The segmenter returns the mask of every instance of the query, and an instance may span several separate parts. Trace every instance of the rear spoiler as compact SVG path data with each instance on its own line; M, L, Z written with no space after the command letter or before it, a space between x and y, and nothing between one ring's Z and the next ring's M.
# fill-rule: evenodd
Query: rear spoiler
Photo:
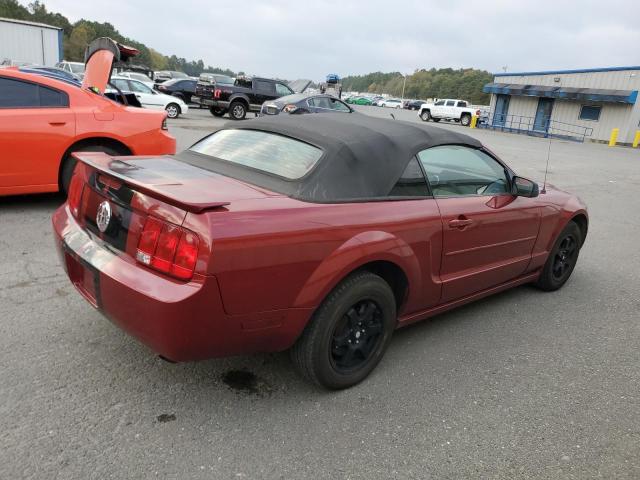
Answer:
M153 182L141 180L147 173L147 177L153 177L153 172L126 160L134 160L129 157L112 157L102 152L73 152L73 158L99 171L126 183L135 190L149 195L191 213L200 213L206 210L226 206L231 202L215 199L215 193L208 190L195 188L191 185L185 185L179 181L174 181L156 174ZM143 164L145 158L168 159L170 157L136 156L135 161Z

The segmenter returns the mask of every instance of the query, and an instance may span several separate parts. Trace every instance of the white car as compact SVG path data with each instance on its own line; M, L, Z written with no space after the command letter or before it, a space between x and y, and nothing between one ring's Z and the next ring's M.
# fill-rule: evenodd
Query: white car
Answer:
M117 77L130 79L139 81L143 83L149 87L153 89L154 85L154 81L147 76L142 73L136 72L117 72Z
M67 72L75 75L79 78L82 79L84 75L85 69L85 64L80 62L61 61L55 64L55 68L58 68Z
M144 108L156 109L163 109L167 111L168 118L176 118L182 114L186 114L188 110L187 104L179 98L161 93L149 87L145 84L137 80L119 76L112 76L110 83L123 92L129 92L134 93L136 97Z
M389 99L381 102L381 107L394 108L401 109L402 107L402 101L398 99Z

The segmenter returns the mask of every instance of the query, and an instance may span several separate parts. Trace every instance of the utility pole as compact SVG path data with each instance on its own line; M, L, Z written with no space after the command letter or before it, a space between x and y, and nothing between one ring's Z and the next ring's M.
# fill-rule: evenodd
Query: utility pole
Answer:
M402 97L402 102L404 102L404 98L406 82L406 75L403 75L403 80Z

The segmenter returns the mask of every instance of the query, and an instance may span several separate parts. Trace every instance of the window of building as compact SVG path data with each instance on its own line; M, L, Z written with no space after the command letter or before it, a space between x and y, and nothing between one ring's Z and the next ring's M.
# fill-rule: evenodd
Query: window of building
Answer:
M452 197L472 195L497 195L509 193L509 185L505 168L497 161L485 153L476 149L460 146L450 145L430 148L419 153L418 157L427 175L434 197Z
M581 120L585 120L598 121L600 116L602 106L587 105L583 105L580 110L579 119Z
M428 186L422 170L416 157L414 157L409 163L402 175L394 186L389 194L392 197L425 197L430 195Z

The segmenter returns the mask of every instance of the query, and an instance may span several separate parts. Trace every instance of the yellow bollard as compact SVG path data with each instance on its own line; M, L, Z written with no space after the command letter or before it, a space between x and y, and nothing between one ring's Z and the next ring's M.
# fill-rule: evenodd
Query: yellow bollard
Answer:
M608 145L611 147L616 145L619 132L619 128L615 128L613 129L612 129L610 138L609 143Z
M478 117L477 115L473 115L471 119L470 128L476 128L477 123L478 119Z
M640 130L637 130L635 136L632 146L635 148L640 144Z

